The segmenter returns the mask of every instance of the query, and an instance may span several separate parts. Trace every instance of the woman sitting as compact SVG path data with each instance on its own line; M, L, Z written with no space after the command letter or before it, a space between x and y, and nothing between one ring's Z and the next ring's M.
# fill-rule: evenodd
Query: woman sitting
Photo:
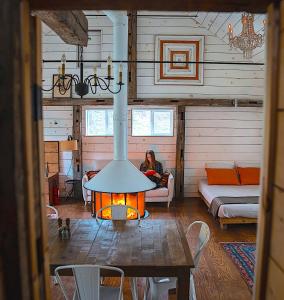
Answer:
M145 161L141 164L140 168L140 172L141 170L149 179L157 184L157 186L158 188L162 177L163 172L163 168L161 163L158 161L156 161L154 151L150 150L148 150L147 152L146 150Z

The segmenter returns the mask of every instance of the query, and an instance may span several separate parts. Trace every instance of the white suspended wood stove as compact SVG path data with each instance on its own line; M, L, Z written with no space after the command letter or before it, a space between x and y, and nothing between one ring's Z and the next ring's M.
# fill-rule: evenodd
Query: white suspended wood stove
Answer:
M136 207L143 217L145 213L145 191L155 188L156 184L151 181L132 164L128 159L128 114L127 107L128 97L127 92L127 79L126 84L122 86L120 93L114 95L113 118L114 116L114 159L94 177L85 183L84 187L92 191L92 215L102 207L114 204L125 204ZM119 12L105 11L105 13L111 20L113 24L113 56L114 60L121 61L128 59L128 18L126 12ZM118 65L114 63L114 82L118 82ZM123 64L123 77L128 79L128 68L127 64ZM106 210L101 216L103 218L110 218L110 212ZM132 210L127 217L135 219L135 214Z

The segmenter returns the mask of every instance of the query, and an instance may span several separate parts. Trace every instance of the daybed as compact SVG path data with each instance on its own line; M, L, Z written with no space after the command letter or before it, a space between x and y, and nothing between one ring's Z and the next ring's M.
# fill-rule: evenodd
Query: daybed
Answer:
M209 208L213 199L219 197L247 197L260 196L260 185L238 185L240 186L232 185L208 185L207 179L202 179L199 183L199 191L204 202ZM249 223L257 223L257 219L259 207L259 204L225 204L220 206L217 217L219 221L222 229L226 224Z
M210 213L220 222L221 228L224 228L228 224L251 223L257 223L257 221L259 206L258 202L261 191L260 185L232 185L212 184L208 184L208 179L201 179L198 187L201 197L207 206Z
M145 202L166 202L168 207L169 207L170 204L173 198L174 190L174 178L172 174L171 172L168 178L168 183L167 187L158 188L153 190L147 191L145 194ZM85 174L82 179L82 188L83 196L85 203L86 206L87 202L91 202L91 191L84 188L84 184L88 181L88 178L86 174ZM94 171L98 171L105 167L109 161L110 160L96 160L91 168L88 169L93 169ZM141 160L129 160L139 169L141 162ZM162 161L161 163L164 165Z

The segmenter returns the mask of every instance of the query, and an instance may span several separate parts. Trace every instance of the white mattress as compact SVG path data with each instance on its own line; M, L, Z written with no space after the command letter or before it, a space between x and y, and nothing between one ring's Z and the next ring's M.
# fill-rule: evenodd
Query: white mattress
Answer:
M214 198L219 197L225 196L232 197L260 196L260 185L239 185L241 186L233 185L208 185L207 179L203 179L199 181L199 191L203 196L207 202L208 206L210 206L210 204ZM218 214L219 217L225 218L238 217L257 218L258 214L259 204L225 204L220 207Z

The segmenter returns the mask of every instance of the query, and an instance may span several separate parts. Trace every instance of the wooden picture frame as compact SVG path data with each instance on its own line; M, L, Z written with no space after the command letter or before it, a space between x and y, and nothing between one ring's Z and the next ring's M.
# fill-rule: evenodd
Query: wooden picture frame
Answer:
M155 61L170 61L170 63L159 63L155 64L155 84L192 85L203 85L203 64L197 63L203 61L204 51L204 36L175 36L157 35L155 42ZM182 63L175 63L172 61L178 61ZM187 63L191 61L195 63Z
M52 98L72 98L72 80L71 83L70 87L64 94L60 93L59 89L60 88L56 86L52 91ZM53 78L52 83L54 85L58 79L58 74L53 74ZM65 79L67 85L71 78L69 77ZM71 76L71 74L67 74L65 75Z

